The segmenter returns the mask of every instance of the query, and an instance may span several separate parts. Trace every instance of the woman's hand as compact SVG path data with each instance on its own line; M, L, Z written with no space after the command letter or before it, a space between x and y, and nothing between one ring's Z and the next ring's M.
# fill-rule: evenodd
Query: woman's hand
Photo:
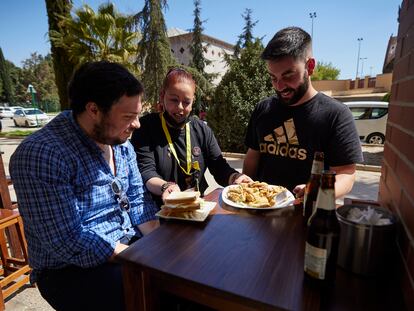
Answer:
M164 190L161 196L162 201L165 202L166 197L172 192L179 192L181 191L178 185L176 184L171 184Z

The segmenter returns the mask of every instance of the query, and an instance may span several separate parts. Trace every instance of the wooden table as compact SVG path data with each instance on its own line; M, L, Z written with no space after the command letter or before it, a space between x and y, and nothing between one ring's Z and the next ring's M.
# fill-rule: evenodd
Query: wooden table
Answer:
M310 285L305 281L303 272L305 231L300 210L290 207L271 212L260 212L250 213L234 209L224 204L220 198L221 190L218 189L204 199L218 202L215 209L205 222L167 221L158 229L138 241L118 256L124 267L124 280L128 310L155 310L159 308L160 294L166 292L219 310L400 310L404 310L403 301L397 281L391 276L374 279L366 279L353 275L338 268L336 284L323 290Z

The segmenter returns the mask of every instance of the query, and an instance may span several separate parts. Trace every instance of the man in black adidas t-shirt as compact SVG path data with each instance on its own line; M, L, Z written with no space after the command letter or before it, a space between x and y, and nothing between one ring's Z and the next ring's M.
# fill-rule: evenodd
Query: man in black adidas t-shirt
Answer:
M335 188L337 198L351 191L355 177L355 163L363 161L360 143L352 115L347 106L323 94L319 93L313 88L310 78L315 68L315 60L312 56L311 38L308 33L297 27L289 27L278 32L268 44L262 54L262 58L266 61L268 69L276 95L258 103L252 115L249 123L245 142L248 148L243 167L243 172L256 180L264 181L272 184L285 186L299 197L303 195L304 187L310 175L314 151L323 151L325 155L325 166L337 172Z

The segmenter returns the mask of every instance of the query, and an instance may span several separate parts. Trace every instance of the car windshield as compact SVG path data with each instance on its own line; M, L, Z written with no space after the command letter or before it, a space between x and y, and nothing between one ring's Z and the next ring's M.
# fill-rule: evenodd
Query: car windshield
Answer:
M30 115L43 114L43 112L41 110L37 109L32 109L28 110L25 110L26 115Z

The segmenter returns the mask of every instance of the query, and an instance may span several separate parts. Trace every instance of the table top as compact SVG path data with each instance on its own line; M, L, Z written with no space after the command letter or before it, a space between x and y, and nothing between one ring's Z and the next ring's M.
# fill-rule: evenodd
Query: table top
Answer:
M155 231L136 242L119 255L120 262L132 263L164 274L169 277L192 282L270 307L292 310L318 310L322 307L329 310L339 310L373 308L383 310L391 304L392 310L402 302L396 280L387 280L363 279L338 268L336 285L323 290L307 283L304 279L304 249L306 230L300 210L293 206L273 211L249 211L234 209L224 204L220 197L221 190L217 189L204 199L219 202L205 222L199 223L171 220L165 222ZM384 301L386 297L392 297L391 302Z

